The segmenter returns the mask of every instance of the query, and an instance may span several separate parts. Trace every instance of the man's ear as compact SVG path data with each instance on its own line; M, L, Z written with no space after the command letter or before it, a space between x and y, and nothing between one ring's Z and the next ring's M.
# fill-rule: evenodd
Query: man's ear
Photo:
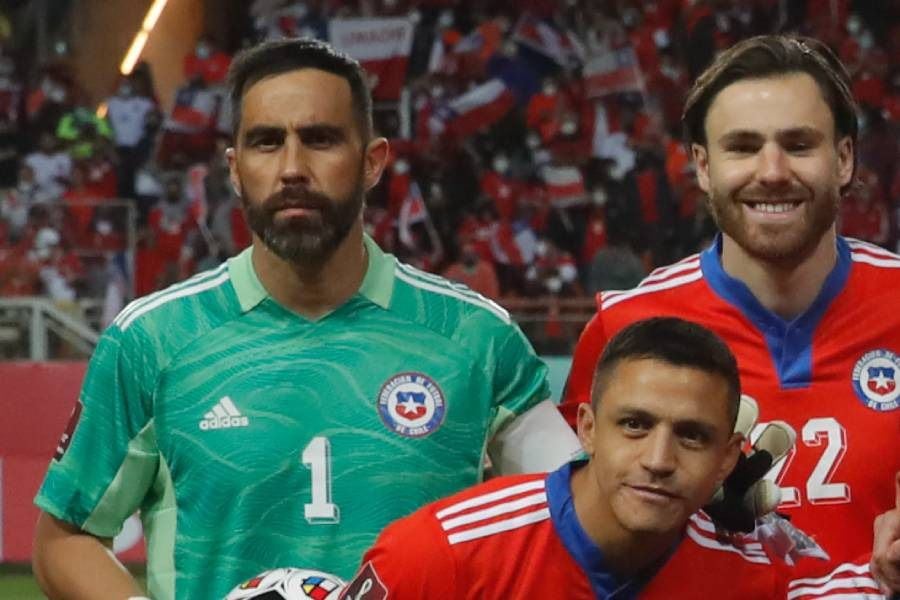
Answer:
M701 144L693 143L691 146L691 152L695 167L698 184L702 191L709 195L710 189L708 154L707 148Z
M588 403L583 403L578 406L577 418L576 416L578 438L585 452L589 456L593 456L594 450L594 439L596 423L596 419L593 407Z
M242 197L242 191L236 165L236 156L234 147L230 147L226 149L225 154L229 170L229 180L234 191L238 197Z
M846 136L837 143L838 173L840 183L840 187L843 188L852 180L854 168L854 146L850 136Z
M370 141L365 149L364 164L364 173L365 189L370 190L377 184L386 165L389 153L389 144L386 138L382 137L378 137Z

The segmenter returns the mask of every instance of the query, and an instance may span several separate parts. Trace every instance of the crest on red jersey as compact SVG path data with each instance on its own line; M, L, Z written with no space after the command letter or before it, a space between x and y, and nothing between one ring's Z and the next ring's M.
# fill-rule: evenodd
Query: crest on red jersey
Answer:
M852 375L852 383L859 398L869 408L880 411L889 411L900 408L900 356L888 350L878 349L866 353L855 364Z

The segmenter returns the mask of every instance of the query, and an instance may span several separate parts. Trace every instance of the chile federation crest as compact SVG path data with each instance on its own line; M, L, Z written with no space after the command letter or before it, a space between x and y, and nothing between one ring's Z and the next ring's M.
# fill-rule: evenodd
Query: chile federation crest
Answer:
M879 411L890 411L900 407L900 357L893 352L882 349L867 352L859 359L854 367L852 375L852 381L856 394L867 407Z
M385 425L394 432L406 437L418 438L427 436L440 427L444 420L446 409L443 393L435 382L429 377L421 373L408 372L394 375L382 387L379 393L377 407L380 416Z

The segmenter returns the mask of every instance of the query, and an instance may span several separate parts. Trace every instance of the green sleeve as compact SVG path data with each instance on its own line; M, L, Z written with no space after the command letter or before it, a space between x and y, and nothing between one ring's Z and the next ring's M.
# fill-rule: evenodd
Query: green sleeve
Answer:
M73 414L74 419L51 462L35 503L46 512L100 537L111 537L117 533L125 519L139 507L156 474L159 462L152 416L152 392L157 376L149 340L143 340L136 326L124 333L114 326L104 333L91 359L79 399L81 408Z
M509 324L505 333L497 342L493 379L494 385L494 401L497 411L489 432L491 437L508 422L537 404L550 397L547 366L535 353L530 343L516 324Z

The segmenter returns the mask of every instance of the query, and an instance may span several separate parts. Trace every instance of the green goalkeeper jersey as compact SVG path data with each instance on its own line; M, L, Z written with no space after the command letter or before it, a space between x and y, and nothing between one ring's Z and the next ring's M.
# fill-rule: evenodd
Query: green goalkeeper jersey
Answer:
M149 592L153 598L222 598L231 587L265 569L284 566L315 568L350 577L364 551L387 523L425 504L481 480L484 444L504 424L549 396L545 367L504 309L466 288L401 263L365 238L370 262L360 290L342 306L317 320L306 319L276 303L266 292L253 270L249 249L220 267L128 305L104 334L90 362L71 430L63 438L35 501L42 510L100 537L114 537L128 516L139 509L147 540Z

